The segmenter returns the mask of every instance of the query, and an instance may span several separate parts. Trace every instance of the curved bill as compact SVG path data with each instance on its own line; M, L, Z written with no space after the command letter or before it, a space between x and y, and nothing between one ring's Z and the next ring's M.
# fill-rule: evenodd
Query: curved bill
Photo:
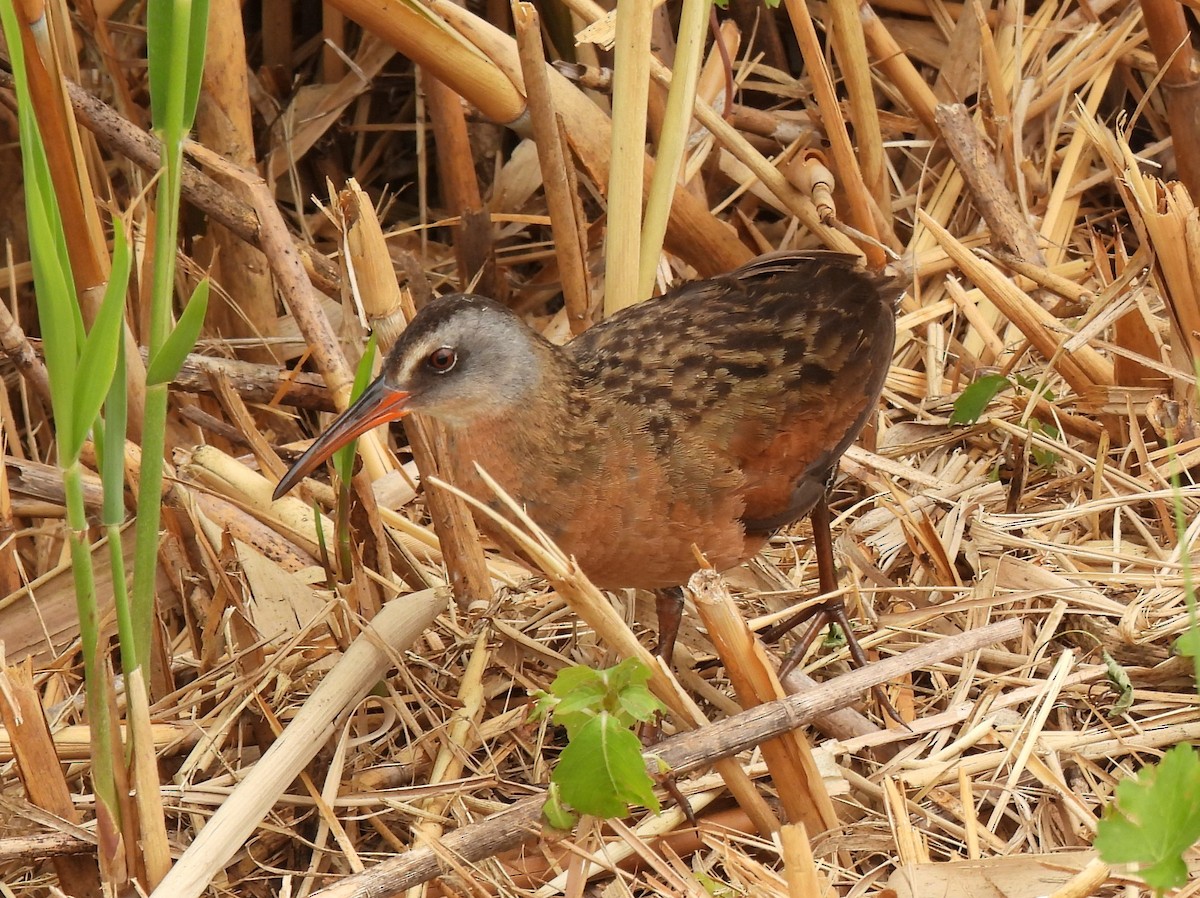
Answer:
M278 500L300 481L323 463L330 455L350 441L381 424L404 417L410 411L406 406L411 394L387 385L381 376L365 390L354 404L332 422L328 429L317 438L306 452L296 461L279 482L273 494L273 499Z

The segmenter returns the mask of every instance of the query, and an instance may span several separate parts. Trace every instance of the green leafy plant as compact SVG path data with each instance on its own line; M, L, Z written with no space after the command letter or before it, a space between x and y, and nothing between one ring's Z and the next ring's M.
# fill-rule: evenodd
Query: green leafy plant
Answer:
M1037 388L1037 383L1034 379L1021 375L1010 377L1000 374L990 374L979 377L965 388L956 399L949 421L950 425L969 425L975 423L982 415L988 405L1000 392L1017 386L1033 393ZM1048 401L1053 401L1055 397L1053 392L1047 388L1043 388L1040 395ZM1046 432L1054 429L1049 427Z
M1036 465L1045 469L1053 468L1060 460L1060 455L1052 450L1043 447L1033 442L1030 446L1030 453ZM1058 428L1053 425L1044 423L1038 419L1031 419L1028 425L1031 432L1042 434L1052 439L1057 439L1060 435Z
M42 27L20 23L11 4L0 4L0 11L15 82L30 246L38 310L50 386L58 464L62 471L84 670L101 862L107 885L120 892L128 883L128 876L146 874L145 888L153 888L170 863L150 720L146 667L151 646L168 386L198 337L207 309L208 283L199 283L175 326L172 321L183 140L194 118L203 67L208 0L152 0L148 5L149 75L155 128L163 142L164 170L158 189L146 398L141 438L142 454L132 595L127 590L120 532L125 522L125 449L129 386L125 362L125 300L133 262L127 222L114 215L112 260L104 295L89 328L85 325L72 271L72 259L53 177L70 174L51 169L39 128L38 109L25 72L23 28ZM89 533L93 524L84 512L82 454L92 438L104 487L100 521L109 543L114 605L126 691L129 741L125 746L115 720L116 707L107 642L103 639ZM139 832L139 861L130 865L120 840ZM132 808L136 821L122 819Z
M84 498L82 454L85 443L99 424L99 417L119 363L125 295L131 268L131 254L122 223L115 225L113 265L103 299L89 331L85 326L75 288L63 221L26 74L23 44L13 5L0 3L0 13L15 80L30 252L54 418L57 453L63 480L68 524L67 537L71 558L85 675L87 716L92 730L92 774L100 830L107 839L120 830L117 766L119 739L108 707L111 690L105 646L101 644L100 616Z
M1118 783L1115 802L1107 808L1100 823L1094 846L1107 863L1137 863L1139 875L1158 893L1184 885L1187 880L1187 865L1181 855L1200 839L1200 757L1190 745L1178 745L1168 751L1158 763L1145 766L1134 777Z
M977 421L993 398L1003 390L1011 387L1012 383L1006 376L998 374L980 376L965 388L956 399L949 421L950 425L970 425Z
M599 672L583 666L561 670L548 692L538 693L533 718L552 717L553 722L567 729L568 742L552 775L548 799L543 811L549 823L559 829L570 829L576 821L571 811L602 817L626 816L630 805L640 805L657 812L661 809L641 753L641 745L633 729L637 724L651 721L666 708L646 688L651 672L637 659L628 659L613 667Z
M1000 374L990 374L979 377L965 388L956 399L949 421L951 425L972 425L978 420L991 402L1001 391L1018 387L1034 393L1038 385L1033 379L1019 375L1011 378ZM1061 459L1057 453L1034 444L1029 451L1036 465L1049 470ZM1058 428L1033 417L1028 423L1029 430L1056 439L1059 435ZM1053 401L1054 395L1050 389L1042 388L1041 395L1049 401Z

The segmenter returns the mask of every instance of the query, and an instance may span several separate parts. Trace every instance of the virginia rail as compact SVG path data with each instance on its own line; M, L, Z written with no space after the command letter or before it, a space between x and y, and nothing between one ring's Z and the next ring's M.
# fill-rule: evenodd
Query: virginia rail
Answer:
M861 431L877 404L894 348L897 283L858 269L856 256L825 252L775 252L721 277L694 282L615 314L560 348L543 339L503 305L478 295L453 294L432 301L417 314L388 354L382 374L310 447L280 481L274 495L279 498L347 441L376 426L414 412L441 420L450 435L461 488L487 502L491 494L474 470L477 461L600 587L657 590L660 652L669 660L682 609L680 586L696 570L694 544L719 571L751 559L775 530L816 510L814 532L825 526L823 590L834 584L825 492L840 457ZM821 607L812 631L831 618L848 628L841 602ZM480 527L511 551L506 535L480 516Z

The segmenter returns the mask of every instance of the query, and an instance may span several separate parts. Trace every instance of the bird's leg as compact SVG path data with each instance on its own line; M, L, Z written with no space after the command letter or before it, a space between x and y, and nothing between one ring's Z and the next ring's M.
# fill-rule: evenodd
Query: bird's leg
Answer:
M676 781L674 772L669 770L654 777L655 781L662 786L684 814L692 828L698 829L698 820L687 796L683 794Z
M655 590L656 608L659 636L655 653L664 659L669 666L672 662L674 648L680 626L684 604L683 588L677 586Z
M654 590L659 636L654 653L660 656L669 667L672 663L674 648L681 621L684 604L683 587L675 586ZM661 740L661 711L652 722L647 722L639 727L639 737L644 745L652 745Z
M772 628L769 637L774 639L803 622L809 621L809 627L781 665L779 675L781 679L796 666L826 624L837 623L844 633L852 661L860 668L867 666L868 660L852 629L843 598L839 595L831 597ZM822 595L829 595L837 590L836 564L833 553L831 533L831 517L827 497L823 493L812 510L810 517L813 534L813 544L817 562L819 587ZM902 726L908 726L886 696L880 686L874 686L871 691L882 711Z
M655 654L659 655L670 668L672 663L674 648L681 622L684 603L683 587L675 586L655 590L656 606L659 634ZM672 772L668 771L656 778L681 809L692 827L698 826L694 811L687 798L678 787ZM659 742L662 736L661 727L662 713L658 712L653 722L648 722L641 726L639 735L643 744L649 746Z

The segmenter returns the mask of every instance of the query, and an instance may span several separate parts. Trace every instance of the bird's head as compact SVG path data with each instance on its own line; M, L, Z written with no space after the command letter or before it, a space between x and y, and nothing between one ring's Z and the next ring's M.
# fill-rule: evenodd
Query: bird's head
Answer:
M499 302L471 294L452 294L430 302L414 318L388 353L381 374L348 410L334 420L284 476L274 492L278 499L346 443L377 426L418 411L457 427L507 413L526 401L540 381L544 341Z

